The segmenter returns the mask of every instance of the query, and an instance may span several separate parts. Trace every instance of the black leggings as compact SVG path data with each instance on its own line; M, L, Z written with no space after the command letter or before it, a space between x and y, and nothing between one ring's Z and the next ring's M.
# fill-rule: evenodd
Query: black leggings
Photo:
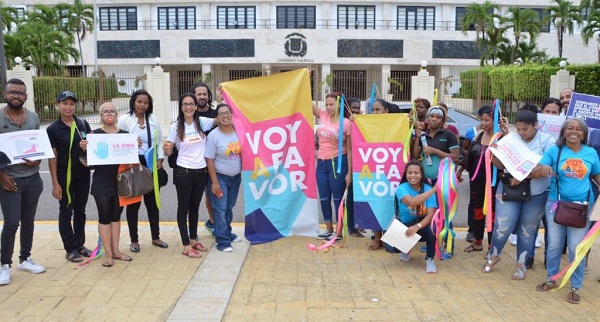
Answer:
M112 222L120 222L121 213L123 208L119 206L119 196L111 196L107 197L101 196L94 196L95 201L98 209L98 213L99 223L104 225L108 225Z

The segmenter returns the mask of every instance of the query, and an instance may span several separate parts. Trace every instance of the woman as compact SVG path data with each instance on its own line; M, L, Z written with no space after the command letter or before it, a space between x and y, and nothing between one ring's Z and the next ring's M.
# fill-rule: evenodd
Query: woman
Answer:
M560 115L561 108L561 104L560 100L552 97L542 102L541 109L541 110L543 114L556 115Z
M241 238L232 232L231 224L233 217L233 208L236 202L241 182L241 146L239 140L232 123L232 116L230 107L225 104L219 104L216 109L219 122L219 126L208 135L205 154L209 176L207 186L211 188L208 194L213 208L215 224L215 238L217 250L225 252L229 252L233 251L231 242L241 242Z
M435 198L436 187L429 185L421 162L414 160L410 160L406 165L404 173L402 177L401 184L396 188L395 195L398 208L397 212L399 221L407 226L406 236L409 237L417 233L421 236L421 240L425 240L426 244L426 256L425 260L427 273L436 273L437 269L434 261L436 237L429 226L437 207L437 203ZM410 257L408 253L403 253L396 249L386 244L385 247L388 252L396 253L400 252L399 259L404 262L409 261Z
M509 237L508 233L516 231L517 239L517 250L516 267L512 280L521 280L525 279L526 262L534 248L534 243L541 218L543 215L548 193L547 189L550 184L549 177L530 180L531 199L523 201L503 201L501 191L508 188L499 182L496 204L496 213L491 248L488 254L488 258L481 271L485 273L490 273L495 265L500 261L500 255ZM537 109L533 106L526 106L517 113L516 120L516 128L520 139L532 152L541 155L554 145L555 139L550 135L537 130ZM499 170L504 170L505 166L494 156L493 162ZM522 183L516 179L511 177L509 185L514 186Z
M548 234L546 261L547 277L545 282L537 286L536 290L540 292L546 292L556 287L556 282L550 279L560 271L561 253L565 236L567 240L569 255L569 261L573 261L577 245L581 242L588 231L589 223L583 228L577 228L560 225L554 222L555 211L553 206L557 200L572 202L588 202L587 210L588 214L593 206L593 199L592 186L589 179L592 178L596 183L600 183L600 161L596 152L593 148L586 146L588 142L588 128L584 120L579 118L567 119L563 124L555 146L545 152L538 166L534 171L534 176L552 177L549 195L546 203L545 210ZM582 261L570 277L571 289L567 297L569 303L576 304L580 302L579 290L582 286L586 262Z
M164 155L162 143L163 139L161 128L157 118L153 114L153 102L152 98L148 92L144 90L138 90L133 93L129 102L129 114L119 118L118 127L141 138L142 145L138 150L139 160L142 165L147 166L146 161L145 154L152 146L156 145L157 151L157 169L161 169L163 163ZM161 240L159 236L159 211L155 197L155 192L151 191L143 196L144 201L147 210L152 239L152 245L162 248L168 248L168 244ZM142 202L131 204L126 207L126 214L131 242L130 246L130 250L135 253L140 251L138 235L138 215L141 204Z
M98 228L100 237L105 249L105 258L101 265L105 267L113 267L113 259L125 261L131 261L132 257L124 254L120 252L119 247L120 231L121 227L120 219L122 208L119 204L119 200L117 184L117 176L119 165L115 164L113 165L103 165L95 166L91 188L91 193L94 197L98 210L99 223ZM100 117L102 124L100 128L93 131L94 135L101 134L129 133L127 131L121 130L117 127L117 121L118 113L114 104L110 102L106 102L100 106ZM83 140L81 146L85 152L87 149L87 140ZM141 143L138 139L138 147Z
M176 163L178 168L174 170L174 183L176 187L178 204L177 213L178 227L184 248L182 254L192 258L202 257L199 251L206 252L206 248L197 238L199 206L207 183L205 152L206 137L202 129L211 128L216 121L208 118L200 117L196 107L197 102L194 94L186 93L179 98L179 111L177 122L172 125L167 139L163 147L165 155L169 156L173 151L173 147L177 145L178 153ZM187 225L189 218L189 232Z
M80 262L84 260L83 256L89 257L91 253L85 246L86 207L90 189L90 169L82 164L79 158L81 154L80 142L85 139L87 134L91 132L91 128L86 120L77 118L75 114L78 100L72 91L63 91L57 97L57 104L61 116L46 129L55 157L48 160L49 169L53 187L52 196L59 201L59 230L66 254L65 258L71 262ZM75 131L71 131L71 126L75 126ZM68 172L70 176L70 181L68 181Z
M467 166L465 168L469 171L470 185L470 199L468 209L468 217L470 229L473 232L474 240L469 246L464 249L465 252L483 251L483 239L485 227L485 216L483 213L483 208L485 196L486 172L487 165L484 161L484 155L494 134L493 113L493 108L489 106L482 106L477 113L481 123L481 132L477 134L472 144L464 143L468 148L468 153L465 161ZM504 134L508 133L508 126L500 126ZM495 196L497 186L492 186L492 196ZM492 214L486 214L493 216L496 203L492 203ZM491 233L488 233L488 241L491 242Z
M337 104L338 97L342 94L334 93L326 95L325 102L325 110L320 109L317 105L313 105L313 115L320 120L320 125L317 130L317 134L319 138L319 148L317 152L317 165L316 169L317 183L321 207L326 228L325 232L317 236L318 239L325 239L334 238L338 241L342 240L341 236L335 235L333 231L331 201L333 195L334 209L338 209L345 190L351 184L351 154L350 121L339 114L339 108ZM338 166L339 118L343 118L342 150L341 173L336 172Z

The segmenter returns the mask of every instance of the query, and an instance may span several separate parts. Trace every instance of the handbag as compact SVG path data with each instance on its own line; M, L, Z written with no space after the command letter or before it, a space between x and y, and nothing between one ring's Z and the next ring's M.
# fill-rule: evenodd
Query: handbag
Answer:
M530 179L526 179L522 181L519 185L513 186L510 183L510 179L514 177L509 173L504 172L500 174L500 179L503 184L502 197L502 201L526 201L531 199L531 192Z
M118 195L122 197L131 197L144 195L154 190L152 171L143 165L140 164L131 166L128 170L118 174L117 177Z
M554 217L554 222L560 225L577 228L585 228L587 225L587 200L589 200L590 194L590 190L588 190L586 201L582 203L574 202L561 201L558 182L558 178L555 179L558 199ZM563 146L560 146L556 166L556 174L558 174L558 165Z

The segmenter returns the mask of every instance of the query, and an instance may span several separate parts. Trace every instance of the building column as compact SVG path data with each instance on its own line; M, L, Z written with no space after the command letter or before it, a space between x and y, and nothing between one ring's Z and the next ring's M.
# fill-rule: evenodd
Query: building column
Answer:
M172 118L172 111L170 97L170 73L166 73L160 65L156 65L148 75L147 77L148 81L147 86L148 91L154 100L154 107L153 114L157 117L163 129L171 124Z
M389 94L390 85L388 80L391 75L391 70L390 65L382 65L381 68L381 85L380 87L382 98L389 102L393 101L393 94Z
M560 93L563 89L568 88L574 89L575 85L575 76L570 74L567 70L563 68L558 71L555 75L551 75L550 93L550 97L559 98Z
M416 76L411 76L411 101L419 97L428 99L432 104L436 104L433 102L434 98L435 81L433 76L430 76L428 70L423 66Z
M331 72L331 68L330 64L322 64L321 67L321 86L320 90L322 95L321 96L324 101L324 99L326 94L331 92L331 85L332 87L331 81L333 80L332 75L330 77Z
M21 80L25 83L26 87L27 99L25 103L25 106L27 109L35 112L34 97L34 92L32 72L27 70L23 67L21 63L19 63L11 70L7 70L7 80L9 79L16 78Z

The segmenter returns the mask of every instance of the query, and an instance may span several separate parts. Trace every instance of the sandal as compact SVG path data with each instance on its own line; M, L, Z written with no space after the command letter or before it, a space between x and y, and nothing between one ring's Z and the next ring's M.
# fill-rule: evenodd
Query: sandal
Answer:
M481 244L477 244L473 243L464 249L464 253L465 252L482 251L483 250L483 246Z
M568 302L572 304L579 304L580 301L579 288L574 288L572 287L570 292L567 297L567 302Z
M548 292L548 291L557 287L556 282L552 281L545 281L545 282L541 284L536 286L536 291L541 292Z
M182 252L182 254L188 257L193 258L199 258L203 256L196 250L197 249L191 248L186 251Z
M373 251L380 249L383 245L381 240L378 241L374 240L373 241L369 246L369 249Z
M516 268L514 273L512 277L512 280L525 280L526 268L523 264L518 264Z
M495 256L495 258L494 260L494 256L490 256L484 265L481 270L482 273L488 273L492 272L494 266L501 260L499 256Z
M109 259L107 258L103 260L102 265L104 267L112 267L114 264L112 260L113 259Z
M196 240L196 242L192 244L192 248L198 251L205 252L209 251L208 250L202 243Z
M132 257L124 254L122 256L118 257L112 257L115 259L123 261L132 261Z

